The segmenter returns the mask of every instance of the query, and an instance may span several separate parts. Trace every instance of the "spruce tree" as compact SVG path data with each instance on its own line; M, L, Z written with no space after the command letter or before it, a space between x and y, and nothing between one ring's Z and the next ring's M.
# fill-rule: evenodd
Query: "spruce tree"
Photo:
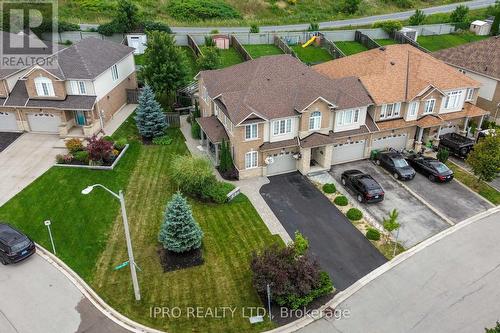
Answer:
M192 214L191 208L184 197L178 192L173 195L166 208L165 218L160 230L158 238L163 247L168 250L173 252L180 253L200 248L202 242L203 232L195 220Z
M149 86L145 86L139 97L139 106L137 107L135 119L139 132L143 138L150 139L163 135L167 127L166 117L159 103L156 101L155 96L152 90Z

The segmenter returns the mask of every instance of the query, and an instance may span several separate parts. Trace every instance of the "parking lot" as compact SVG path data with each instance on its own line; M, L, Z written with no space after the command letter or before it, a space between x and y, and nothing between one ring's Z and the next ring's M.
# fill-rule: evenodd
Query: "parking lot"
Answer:
M387 217L390 211L397 209L399 213L399 222L401 225L399 232L399 240L406 249L412 246L451 226L446 221L416 198L411 192L406 189L382 168L375 165L370 160L364 160L333 166L330 173L339 184L341 184L341 175L343 171L351 169L356 169L369 174L382 186L385 192L385 196L384 201L373 204L363 204L364 209L380 222ZM349 200L355 200L353 196Z

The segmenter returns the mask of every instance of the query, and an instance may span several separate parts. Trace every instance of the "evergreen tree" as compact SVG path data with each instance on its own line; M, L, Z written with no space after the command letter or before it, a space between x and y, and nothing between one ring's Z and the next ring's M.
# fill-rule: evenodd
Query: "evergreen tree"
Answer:
M415 12L409 19L409 24L413 26L415 26L423 24L425 20L426 16L422 10L418 9L417 8Z
M169 106L175 101L175 92L186 83L188 76L188 70L186 66L186 61L184 52L179 47L175 45L175 41L173 36L165 32L159 31L153 31L148 34L147 48L144 54L144 63L141 69L141 74L147 84L151 86L157 97L165 95Z
M173 252L180 253L200 248L202 243L203 233L201 229L195 220L192 214L191 208L184 197L178 192L173 195L166 208L165 217L159 233L158 239L165 249Z
M191 115L191 134L194 139L201 139L201 135L200 131L201 131L200 127L196 120L196 118L200 118L200 114L198 102L199 101L195 100L195 107L193 112Z
M124 33L132 31L133 29L137 27L139 21L138 16L138 9L136 5L129 0L122 0L118 2L117 14L114 21L115 21L120 30Z
M151 88L146 85L139 96L139 106L137 107L135 119L139 132L143 138L150 139L163 135L167 127L166 117L159 103L156 101L155 96Z
M219 165L219 169L221 172L225 172L229 170L231 166L227 163L229 162L228 157L229 151L227 145L227 141L224 139L223 139L221 144L220 157Z

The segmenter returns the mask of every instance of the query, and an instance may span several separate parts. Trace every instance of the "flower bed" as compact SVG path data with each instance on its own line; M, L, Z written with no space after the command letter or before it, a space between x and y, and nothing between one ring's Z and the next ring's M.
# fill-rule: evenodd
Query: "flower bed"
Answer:
M81 139L71 139L65 143L69 153L62 155L63 154L56 155L56 166L83 168L101 170L113 170L116 165L129 147L125 140L121 139L114 141L109 137L96 138L95 134L92 138L86 140L86 146Z

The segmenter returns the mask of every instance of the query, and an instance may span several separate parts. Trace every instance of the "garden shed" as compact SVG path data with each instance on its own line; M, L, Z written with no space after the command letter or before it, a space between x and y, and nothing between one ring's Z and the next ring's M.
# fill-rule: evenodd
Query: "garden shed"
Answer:
M215 44L217 48L222 49L229 49L230 45L230 39L228 35L214 35L213 37L212 35L212 39Z
M489 35L491 28L491 24L487 22L479 20L476 20L471 23L469 30L477 35L481 35L479 36L485 35Z

